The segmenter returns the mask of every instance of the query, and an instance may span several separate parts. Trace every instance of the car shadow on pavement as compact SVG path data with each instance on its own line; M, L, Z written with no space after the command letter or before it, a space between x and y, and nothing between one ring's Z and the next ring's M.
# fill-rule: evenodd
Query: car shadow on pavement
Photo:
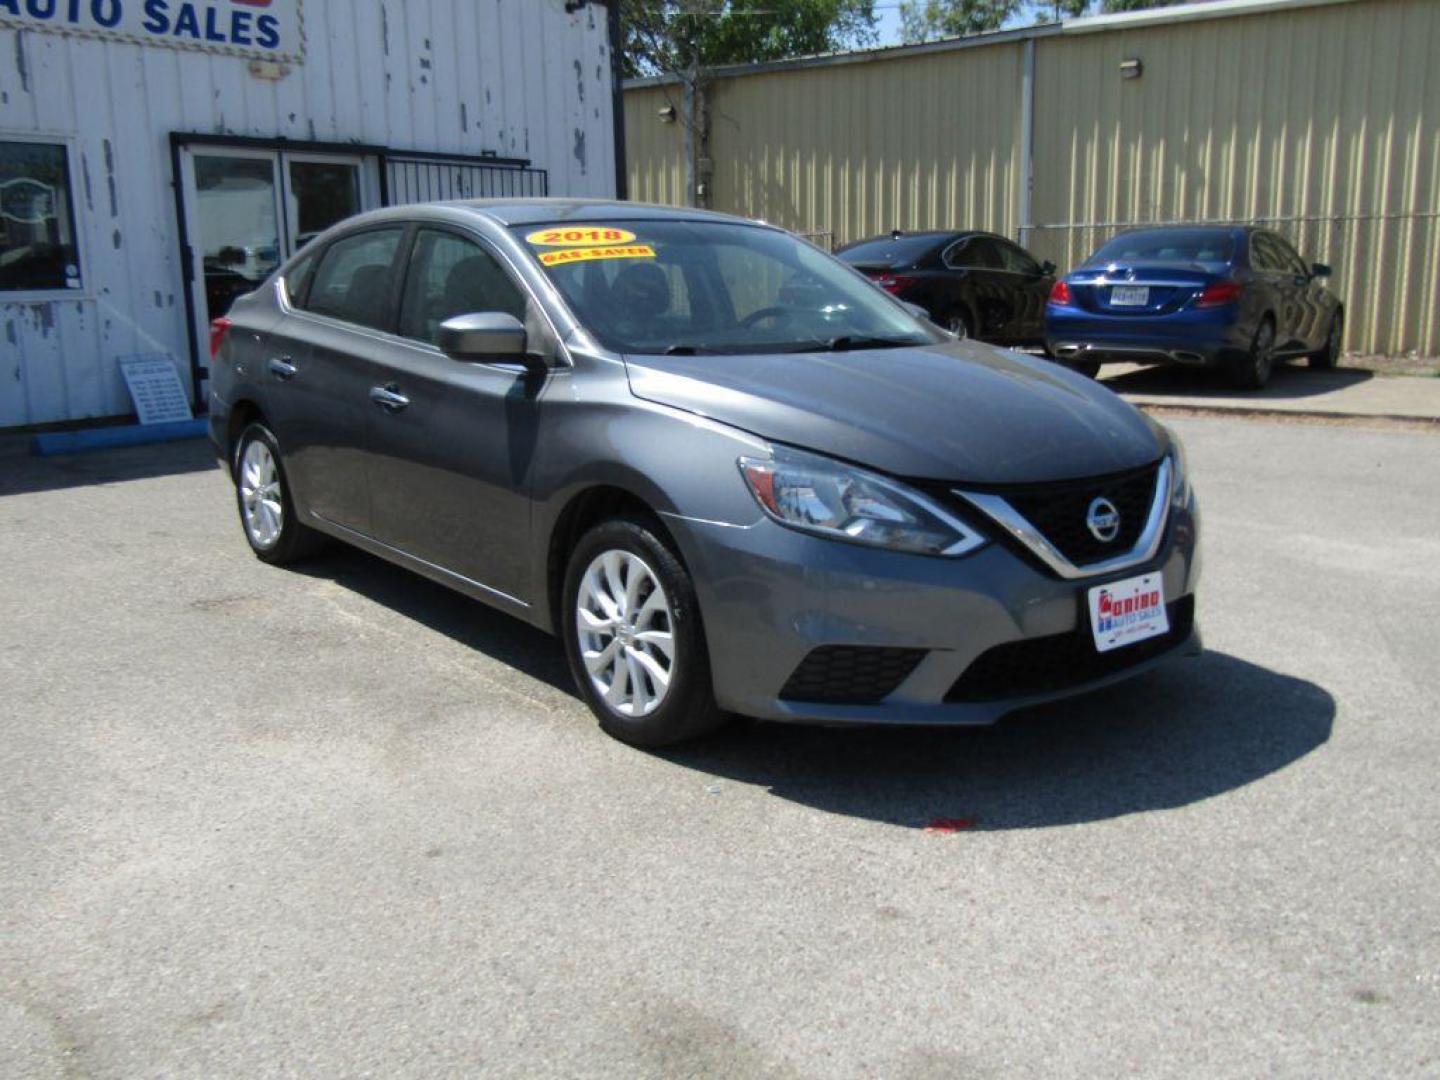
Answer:
M219 469L215 453L208 440L198 439L47 457L30 456L28 436L7 436L0 440L0 496L123 482Z
M777 724L738 724L703 743L663 753L669 761L703 772L770 789L775 796L829 812L919 829L945 818L955 827L995 830L1067 825L1183 806L1225 793L1280 770L1328 741L1335 713L1334 699L1321 686L1211 651L1197 658L1185 659L1094 694L1013 714L992 728L908 729L828 729Z
M1196 397L1232 397L1238 400L1288 400L1313 397L1339 391L1374 378L1374 373L1367 370L1339 368L1326 371L1314 371L1303 366L1303 362L1276 363L1269 383L1261 390L1243 390L1229 385L1223 372L1217 369L1188 367L1177 365L1160 365L1120 371L1107 375L1103 368L1100 381L1115 393L1153 396Z
M543 632L516 618L368 553L341 543L330 543L320 556L292 567L297 572L330 581L529 676L577 697L559 639Z

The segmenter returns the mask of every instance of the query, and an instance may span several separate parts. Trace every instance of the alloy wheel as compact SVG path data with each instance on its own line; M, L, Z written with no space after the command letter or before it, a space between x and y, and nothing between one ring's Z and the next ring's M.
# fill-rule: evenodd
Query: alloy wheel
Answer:
M258 439L251 439L243 451L240 468L240 491L245 527L252 542L258 547L264 549L272 546L278 541L284 526L284 509L279 472L273 455L267 445Z
M575 623L581 657L592 685L610 710L630 718L647 716L661 706L676 674L674 632L670 602L654 570L641 557L629 551L614 549L602 552L592 560L581 579L575 603Z

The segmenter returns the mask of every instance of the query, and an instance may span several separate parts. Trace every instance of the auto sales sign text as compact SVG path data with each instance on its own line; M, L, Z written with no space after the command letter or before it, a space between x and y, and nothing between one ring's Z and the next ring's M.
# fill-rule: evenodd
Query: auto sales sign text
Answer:
M132 43L298 62L304 55L303 0L0 0L0 27L93 38L116 39Z

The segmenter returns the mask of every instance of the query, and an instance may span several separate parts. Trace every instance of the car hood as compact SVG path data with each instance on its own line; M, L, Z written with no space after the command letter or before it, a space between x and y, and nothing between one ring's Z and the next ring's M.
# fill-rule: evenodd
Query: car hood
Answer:
M950 342L927 346L814 354L626 356L631 391L641 399L686 410L775 441L823 453L898 476L983 485L1040 482L1113 473L1155 462L1164 450L1148 421L1135 409L1098 384L1050 362L972 342Z

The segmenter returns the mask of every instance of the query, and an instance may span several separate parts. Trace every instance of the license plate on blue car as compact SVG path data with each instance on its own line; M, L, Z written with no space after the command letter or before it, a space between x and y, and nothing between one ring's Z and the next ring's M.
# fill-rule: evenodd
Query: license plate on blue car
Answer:
M1112 286L1110 301L1113 306L1143 306L1148 304L1149 287L1125 286Z

